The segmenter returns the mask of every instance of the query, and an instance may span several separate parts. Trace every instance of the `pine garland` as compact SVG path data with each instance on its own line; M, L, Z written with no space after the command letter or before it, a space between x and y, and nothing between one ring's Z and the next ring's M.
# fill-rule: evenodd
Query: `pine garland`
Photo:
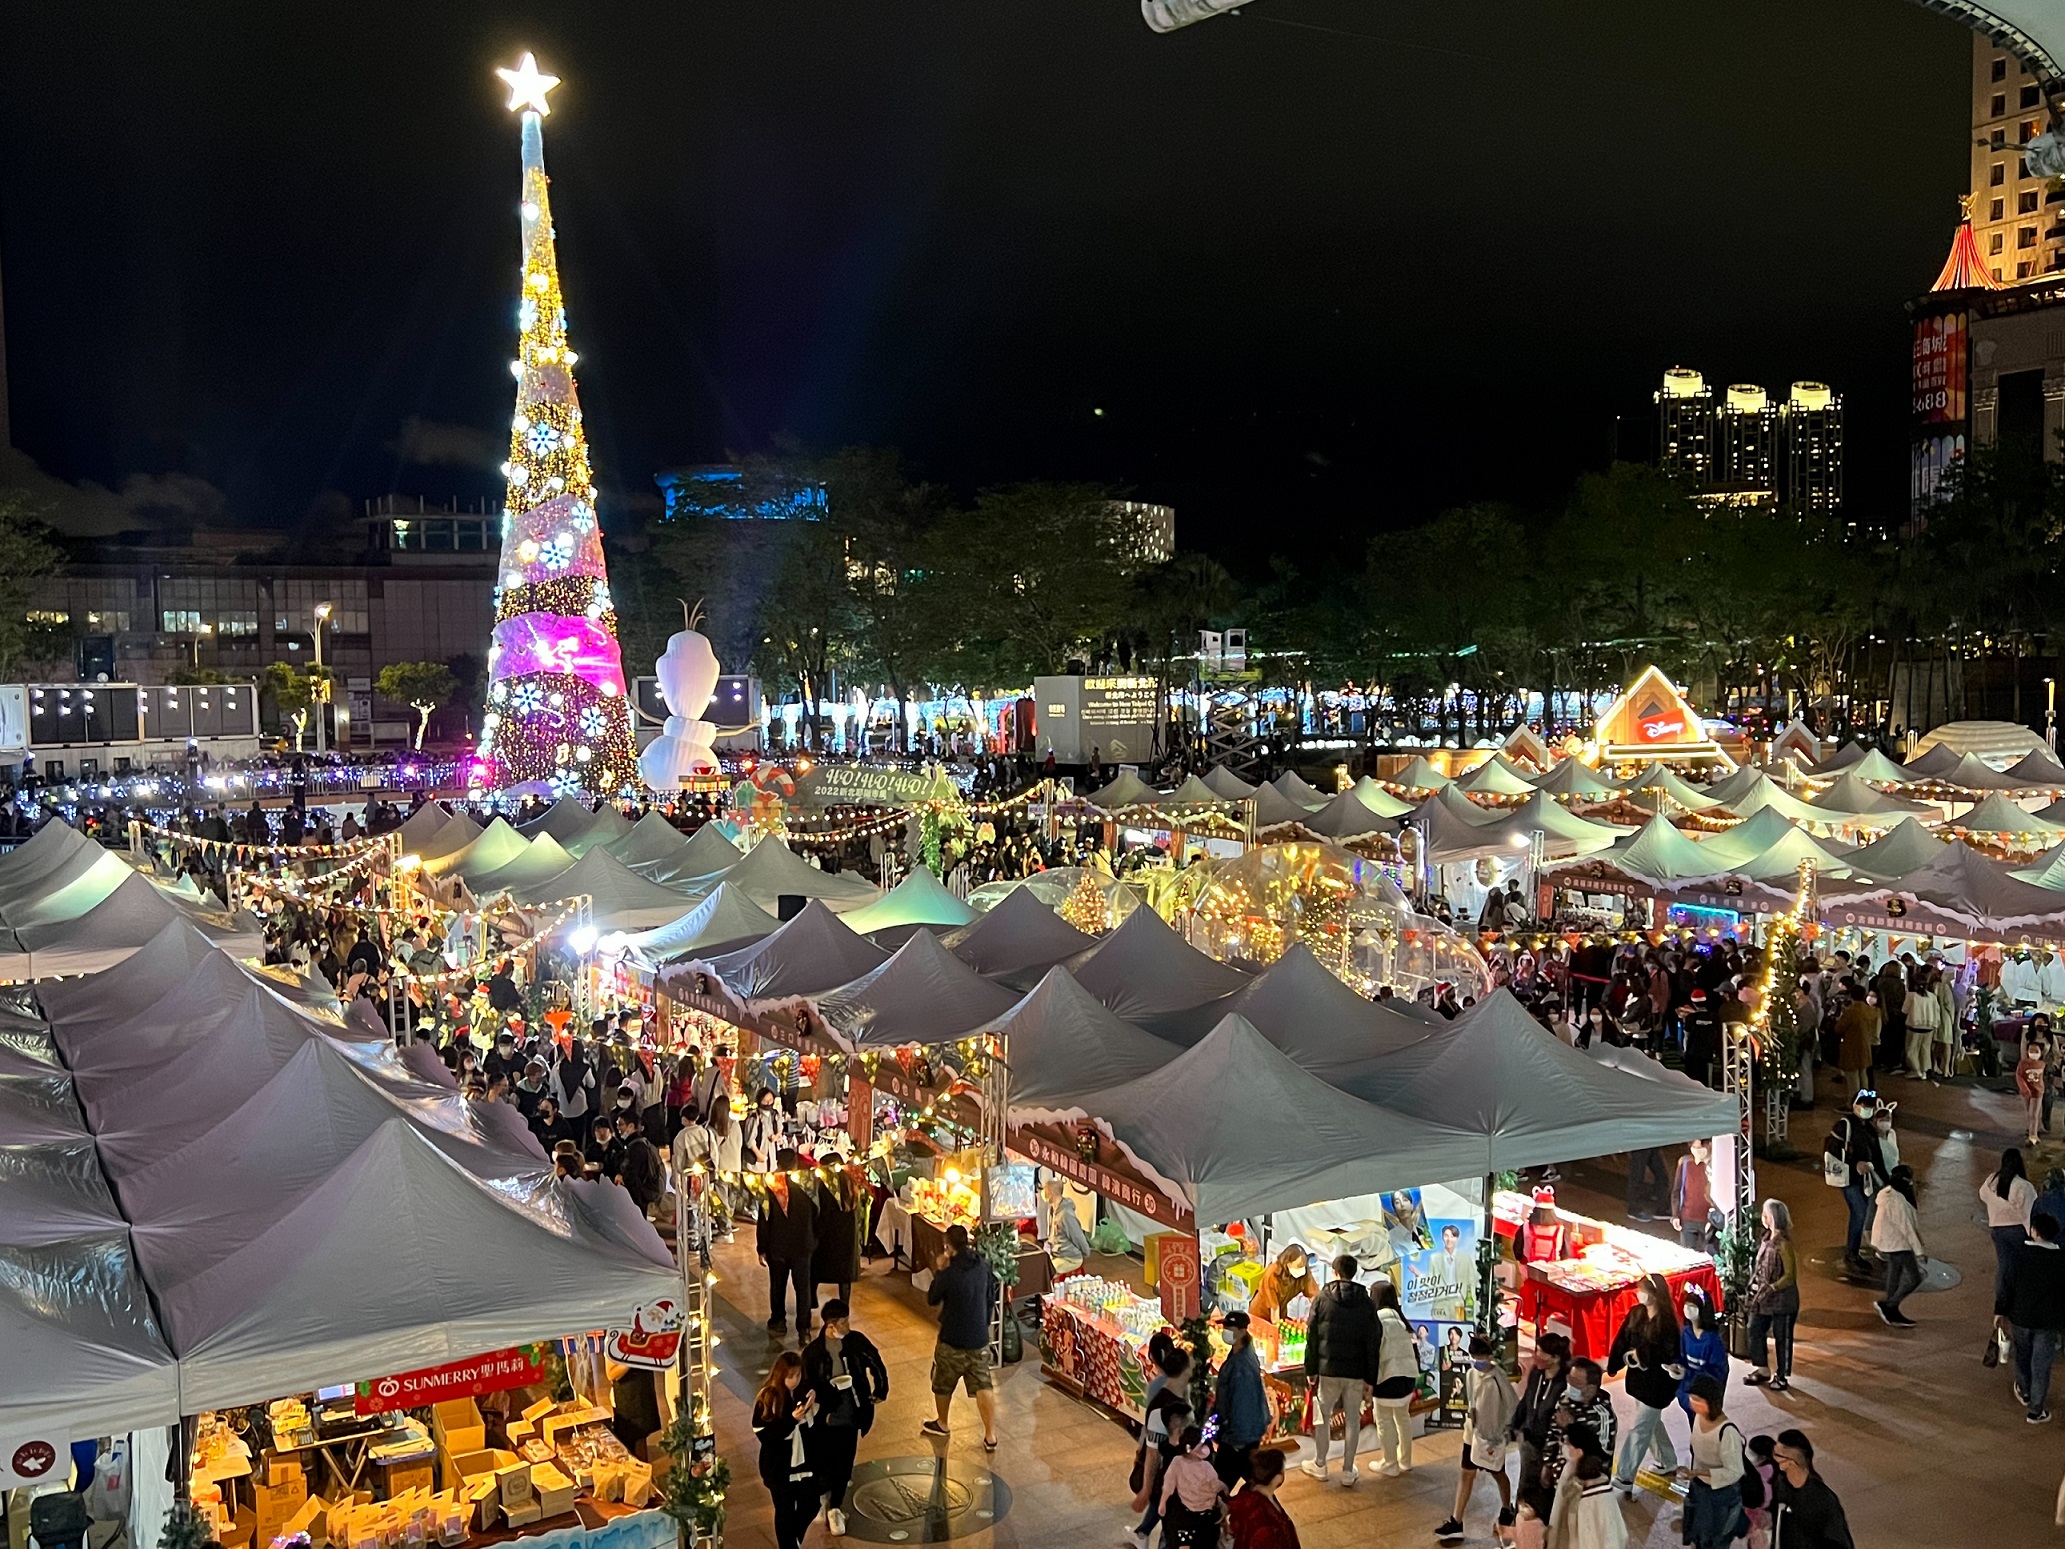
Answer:
M672 1460L661 1496L660 1510L681 1525L689 1544L720 1541L727 1515L726 1492L731 1476L728 1464L713 1453L697 1457L699 1443L708 1444L709 1438L698 1438L690 1417L684 1413L668 1426L659 1443Z

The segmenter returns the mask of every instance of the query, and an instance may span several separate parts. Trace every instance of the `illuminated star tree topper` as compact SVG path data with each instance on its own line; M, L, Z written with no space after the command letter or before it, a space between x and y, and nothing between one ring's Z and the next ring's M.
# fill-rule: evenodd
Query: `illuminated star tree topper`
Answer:
M637 782L635 751L614 610L605 566L593 480L572 367L578 357L568 344L542 147L548 93L559 83L526 52L517 68L496 71L509 90L509 109L521 113L521 222L523 258L517 316L516 402L512 423L495 628L489 654L490 684L481 753L493 761L502 786L544 786L560 793L613 794Z

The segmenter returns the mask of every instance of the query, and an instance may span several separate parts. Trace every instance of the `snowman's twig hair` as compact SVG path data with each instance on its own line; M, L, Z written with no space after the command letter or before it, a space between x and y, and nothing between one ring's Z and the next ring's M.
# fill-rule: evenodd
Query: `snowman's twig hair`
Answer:
M692 609L685 599L677 599L683 608L685 629L694 630L697 626L703 614L704 601L700 598Z

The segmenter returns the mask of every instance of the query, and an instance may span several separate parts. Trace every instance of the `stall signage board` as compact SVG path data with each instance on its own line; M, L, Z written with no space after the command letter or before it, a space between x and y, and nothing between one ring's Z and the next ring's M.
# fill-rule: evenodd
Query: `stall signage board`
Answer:
M11 1489L43 1484L68 1472L71 1464L69 1436L61 1432L45 1432L36 1434L0 1434L0 1487Z
M1166 1227L1186 1231L1194 1229L1193 1213L1135 1174L1119 1170L1124 1157L1107 1140L1099 1145L1096 1157L1085 1157L1067 1132L1057 1125L1013 1126L1009 1146L1019 1154Z
M675 1365L684 1323L684 1309L679 1299L667 1297L641 1307L634 1316L632 1328L607 1330L603 1349L606 1358L628 1366L664 1370Z
M446 1400L481 1395L545 1381L547 1347L539 1343L490 1352L458 1362L407 1372L355 1385L354 1412L362 1416L429 1405Z
M820 807L840 805L871 805L906 807L939 800L953 793L942 789L940 779L933 773L858 765L822 763L814 767L797 787L798 801Z
M1169 1322L1179 1326L1200 1314L1200 1271L1198 1240L1193 1236L1163 1240L1160 1251L1158 1291L1163 1315Z
M856 1155L865 1156L873 1144L873 1085L858 1075L850 1075L848 1089L849 1133Z

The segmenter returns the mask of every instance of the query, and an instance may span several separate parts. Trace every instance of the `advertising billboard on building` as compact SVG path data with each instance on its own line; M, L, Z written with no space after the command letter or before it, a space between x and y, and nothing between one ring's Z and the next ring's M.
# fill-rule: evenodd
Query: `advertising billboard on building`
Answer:
M1917 318L1913 328L1912 417L1918 424L1953 424L1965 421L1967 405L1969 314L1959 311Z

